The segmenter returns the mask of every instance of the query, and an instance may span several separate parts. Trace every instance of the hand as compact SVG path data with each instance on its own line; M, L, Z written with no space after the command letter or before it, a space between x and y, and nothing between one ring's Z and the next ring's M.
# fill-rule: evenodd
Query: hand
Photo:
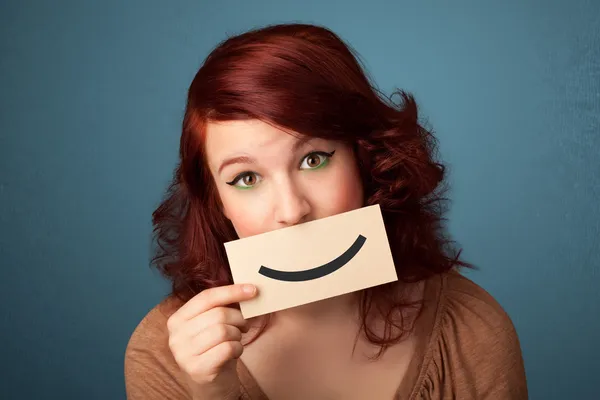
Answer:
M240 357L243 351L241 342L242 332L248 332L248 324L239 310L224 306L256 297L257 289L252 285L229 285L204 290L186 303L169 318L167 324L169 335L169 346L177 363L186 376L194 398L211 399L237 399L240 394L240 384L236 369L236 359Z

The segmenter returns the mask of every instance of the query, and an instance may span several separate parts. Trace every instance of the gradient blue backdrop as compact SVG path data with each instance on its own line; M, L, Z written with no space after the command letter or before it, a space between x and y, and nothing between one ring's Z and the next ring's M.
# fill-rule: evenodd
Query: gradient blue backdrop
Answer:
M0 13L0 256L1 270L0 397L8 399L124 399L123 355L129 336L141 318L162 298L169 286L148 266L151 211L158 205L176 162L180 123L187 87L210 48L228 35L268 23L296 21L326 24L352 44L363 57L378 85L387 93L397 86L413 92L440 140L442 155L450 166L453 206L448 215L453 236L465 248L464 256L482 269L469 275L493 294L511 315L521 338L532 399L598 399L600 305L600 2L584 1L266 1L78 1L2 1Z

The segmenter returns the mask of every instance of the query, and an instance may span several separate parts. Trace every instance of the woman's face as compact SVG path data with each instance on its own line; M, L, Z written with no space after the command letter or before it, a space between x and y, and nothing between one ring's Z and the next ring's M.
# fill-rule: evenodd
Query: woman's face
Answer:
M242 238L349 211L363 206L363 190L359 172L352 149L341 143L322 139L305 137L300 139L259 120L212 122L208 124L205 144L208 163L222 202L224 214L232 223L239 237Z

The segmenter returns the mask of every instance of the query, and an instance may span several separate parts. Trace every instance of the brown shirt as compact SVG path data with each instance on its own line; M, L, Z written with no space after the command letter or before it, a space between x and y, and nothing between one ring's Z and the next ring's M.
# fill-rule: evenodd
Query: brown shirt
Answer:
M417 348L408 370L396 394L395 400L440 399L512 399L519 400L528 398L524 366L519 341L511 320L498 303L483 289L467 278L455 272L451 272L432 278L427 282L425 292L425 308L416 326ZM171 354L168 344L167 319L179 306L173 299L167 298L148 313L132 334L125 353L125 379L128 400L177 400L190 399L183 376ZM240 360L237 365L245 400L268 400L257 385L250 372Z

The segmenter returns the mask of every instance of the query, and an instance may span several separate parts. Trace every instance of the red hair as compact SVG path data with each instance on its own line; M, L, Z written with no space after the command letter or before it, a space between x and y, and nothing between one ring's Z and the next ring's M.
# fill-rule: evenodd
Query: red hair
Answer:
M223 243L237 239L233 226L223 215L218 194L205 160L203 142L206 122L257 119L300 134L344 142L353 146L360 168L365 192L365 205L380 204L398 276L399 282L358 291L363 332L372 343L380 345L380 355L391 344L398 342L412 328L403 326L402 310L415 305L401 301L402 282L418 282L456 267L473 267L459 259L460 251L456 251L444 231L445 167L436 160L437 141L432 133L419 124L417 106L413 96L401 90L394 92L402 100L397 103L381 94L370 82L353 51L334 33L323 27L301 24L282 24L254 30L225 40L212 51L194 78L189 89L180 144L180 161L163 203L153 213L154 232L157 246L152 262L172 283L172 294L184 302L205 289L233 283ZM382 316L385 323L384 335L379 335L371 322L372 315ZM393 328L401 329L399 334L392 334Z

